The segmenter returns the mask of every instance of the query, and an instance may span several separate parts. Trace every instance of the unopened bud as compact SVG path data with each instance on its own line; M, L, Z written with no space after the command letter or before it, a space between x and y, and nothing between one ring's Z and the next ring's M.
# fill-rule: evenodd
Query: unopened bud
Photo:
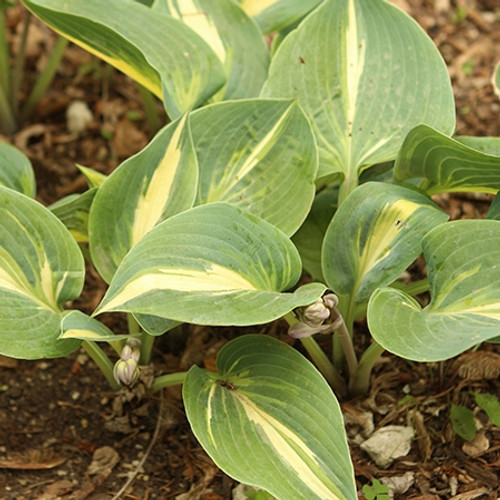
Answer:
M118 384L123 384L129 386L133 385L137 380L140 374L137 362L134 359L130 358L126 360L120 359L116 362L114 366L113 373L114 377Z
M318 299L312 304L308 306L305 310L303 314L305 321L309 323L320 324L327 319L330 315L330 311L324 304L322 299Z

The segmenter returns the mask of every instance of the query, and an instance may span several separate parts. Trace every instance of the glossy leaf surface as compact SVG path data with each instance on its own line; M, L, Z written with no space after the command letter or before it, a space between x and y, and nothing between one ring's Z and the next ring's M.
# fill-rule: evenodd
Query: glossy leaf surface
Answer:
M239 481L263 488L279 499L288 500L293 498L322 499L346 499L353 500L357 498L353 472L339 405L330 388L314 366L294 349L275 339L259 335L245 335L225 345L217 359L217 374L195 366L189 371L183 387L183 396L187 415L195 435L204 448L220 468Z
M425 125L420 125L410 132L404 142L397 160L394 173L395 179L400 182L408 179L417 178L424 179L420 187L430 194L445 192L458 192L477 191L491 193L496 193L500 188L500 156L485 153L450 138ZM494 151L500 149L500 139L495 140L488 140L489 144L482 144L484 148ZM481 148L481 143L464 139L466 143L478 144Z
M25 0L24 5L55 30L73 42L99 57L126 74L163 100L168 115L174 120L191 108L202 104L225 83L224 69L217 56L201 37L181 22L165 14L154 11L136 2L128 0L73 0L69 2L62 0Z
M104 182L99 189L92 205L89 222L90 248L93 261L102 277L109 283L116 269L128 251L150 230L157 224L168 217L191 207L195 199L198 175L197 161L191 139L187 114L181 119L161 130L143 150L127 160L114 171Z
M183 322L217 325L245 325L266 323L280 317L300 305L309 304L321 296L326 286L317 283L304 286L292 293L279 293L294 285L300 276L301 268L297 250L283 233L268 223L228 204L214 203L191 209L168 219L149 232L127 255L118 269L96 314L107 311L122 311L152 315Z
M374 182L370 182L360 186L354 190L336 212L326 232L323 243L322 258L323 273L329 287L337 293L351 296L358 304L367 301L376 288L390 284L405 270L422 251L421 242L422 238L430 229L447 220L448 216L426 197L418 192L395 185Z
M430 304L423 309L416 300L400 291L386 288L378 290L373 294L368 307L368 322L371 334L379 344L389 351L402 357L418 361L438 361L453 357L481 342L497 337L500 326L500 231L500 222L493 220L461 220L440 225L428 233L423 240L424 256L426 260L431 299Z
M420 123L427 123L449 134L454 130L455 113L452 89L445 64L432 41L413 19L393 5L382 0L328 0L313 12L283 41L272 60L269 77L261 95L269 97L296 97L313 122L320 152L319 178L339 172L351 186L363 168L394 158L409 130Z
M63 304L78 297L83 287L84 273L84 264L82 255L74 239L63 225L51 212L35 201L8 188L0 187L0 281L0 353L12 357L28 359L63 356L75 350L81 342L77 341L57 341Z
M191 128L200 170L200 182L196 203L200 204L220 201L225 201L245 209L275 225L289 235L296 231L305 218L311 206L315 191L314 181L317 169L317 151L310 124L296 102L281 100L252 99L248 100L221 103L206 107L193 113L191 117Z

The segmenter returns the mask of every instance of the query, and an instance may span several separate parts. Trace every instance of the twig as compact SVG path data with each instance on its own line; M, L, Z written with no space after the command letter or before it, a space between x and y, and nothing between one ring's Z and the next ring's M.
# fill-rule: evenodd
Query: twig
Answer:
M160 402L157 421L154 432L152 438L148 447L136 468L126 482L118 492L115 496L113 496L112 500L117 500L124 494L127 489L133 482L136 478L140 470L149 456L158 437L160 432L164 402L163 401L163 390L160 393Z

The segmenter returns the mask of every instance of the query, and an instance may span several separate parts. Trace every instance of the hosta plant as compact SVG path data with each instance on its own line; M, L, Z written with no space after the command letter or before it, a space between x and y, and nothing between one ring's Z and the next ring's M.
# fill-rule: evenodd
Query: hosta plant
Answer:
M385 349L413 361L446 360L484 341L494 341L500 330L500 231L498 194L486 220L447 221L448 217L430 197L440 193L466 191L497 193L500 186L499 142L492 138L451 137L454 129L454 101L446 67L432 42L410 17L383 0L329 0L322 2L155 1L150 7L127 0L95 1L25 0L26 7L65 36L124 71L162 99L171 120L140 153L126 160L107 178L81 166L90 190L45 207L33 200L34 190L29 166L18 152L2 145L0 155L0 353L29 359L64 356L81 346L94 358L113 387L133 385L150 359L154 340L184 322L202 325L251 326L286 318L291 336L301 340L316 368L302 354L280 341L261 335L244 335L228 343L219 353L216 373L194 366L186 373L156 375L150 391L181 382L187 415L195 436L218 465L237 480L263 488L278 498L353 499L358 497L340 411L334 392L341 397L366 391L372 366ZM84 286L84 257L92 263L109 287L101 303L90 316L70 307ZM426 259L427 279L407 285L399 278L420 254ZM366 317L374 342L357 359L355 321ZM113 332L98 320L102 312L127 313L129 332ZM260 30L283 29L271 59ZM333 353L324 353L314 335L333 334ZM428 291L431 300L424 308L413 296ZM111 360L99 344L110 343L118 354Z

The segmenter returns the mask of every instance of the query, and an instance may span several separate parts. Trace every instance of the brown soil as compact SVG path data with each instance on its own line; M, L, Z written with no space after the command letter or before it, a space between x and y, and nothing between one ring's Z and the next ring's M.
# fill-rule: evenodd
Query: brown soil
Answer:
M138 469L137 477L121 498L139 499L228 500L236 483L217 469L194 439L185 418L179 388L169 389L151 399L118 400L90 359L81 351L66 358L31 362L0 358L0 500L110 499L119 492L131 473ZM498 472L500 465L500 433L476 407L471 392L476 391L498 394L498 346L485 345L476 353L445 363L415 364L385 355L375 370L369 395L342 403L348 424L352 453L359 488L374 478L407 477L407 489L395 498L444 499L498 499ZM109 173L117 164L147 144L149 134L139 95L133 82L73 46L69 47L53 86L31 121L11 138L0 138L12 142L28 154L36 170L39 200L47 205L64 195L85 190L85 183L75 167L75 162ZM458 123L457 134L498 136L500 104L490 84L492 68L500 56L500 16L498 0L400 0L395 2L409 12L431 34L446 60L455 86ZM184 327L179 337L160 338L155 351L155 365L158 373L186 369L194 363L212 366L215 354L226 341L242 332L235 329ZM373 412L375 427L412 422L418 434L408 455L396 460L388 469L380 470L356 444L363 429L363 415L365 411ZM448 419L451 402L472 408L482 426L475 446L469 446L453 433ZM66 129L65 111L70 101L82 98L93 112L93 121L82 134L69 134ZM487 200L456 196L440 200L455 218L481 216L487 208ZM33 80L51 48L52 40L43 26L39 28L42 36L35 41L28 62ZM87 291L75 306L91 312L99 301L105 288L94 273L89 271ZM255 330L286 339L285 325L278 322ZM13 10L9 18L13 33L20 22L20 15ZM486 365L493 371L493 379L477 369ZM116 332L126 327L122 317L114 326ZM370 340L360 331L359 346ZM403 403L405 394L416 396L411 402ZM461 20L462 8L468 15ZM25 91L33 83L27 80Z

